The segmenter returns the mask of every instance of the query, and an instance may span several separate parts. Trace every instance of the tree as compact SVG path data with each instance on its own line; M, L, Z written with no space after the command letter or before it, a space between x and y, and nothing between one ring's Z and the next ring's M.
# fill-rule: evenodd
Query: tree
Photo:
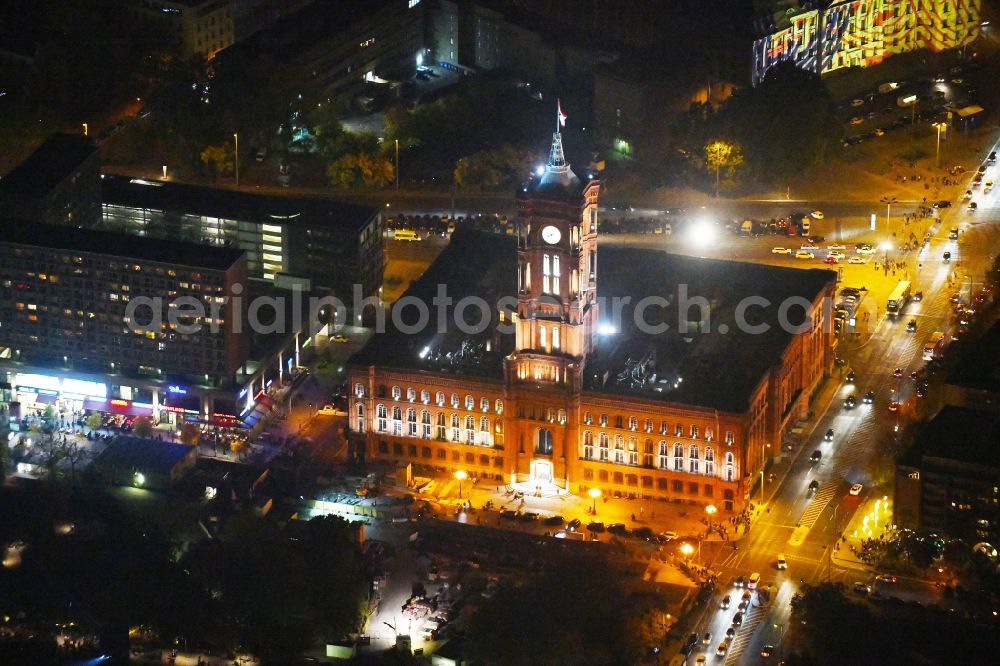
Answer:
M97 431L101 427L103 423L103 419L100 413L95 412L90 414L86 417L84 421L84 425L92 431Z
M213 176L217 178L220 173L227 173L234 169L233 154L233 150L227 145L210 145L200 152L200 158L202 163L209 166L213 173Z
M363 150L355 154L346 154L337 159L328 166L327 175L332 184L347 188L355 186L360 183L368 187L383 188L392 183L395 177L395 169L392 163L386 156L375 154Z
M201 435L201 431L197 424L191 423L185 423L180 430L180 439L182 443L194 446L199 443Z
M715 187L715 196L719 197L720 179L720 172L724 167L731 176L735 169L744 163L741 145L736 143L717 139L705 145L704 150L707 164L709 168L715 171L716 180Z
M138 416L133 424L132 431L136 437L145 438L151 437L153 433L153 424L151 418L147 416Z

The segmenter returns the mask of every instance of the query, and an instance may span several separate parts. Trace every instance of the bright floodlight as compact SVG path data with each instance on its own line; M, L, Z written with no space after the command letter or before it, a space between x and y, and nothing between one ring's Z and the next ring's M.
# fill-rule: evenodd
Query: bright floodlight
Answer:
M545 171L545 167L542 165L538 165L535 169L535 175L540 176L544 175Z
M463 481L468 477L467 473L463 470L459 470L454 473L455 478L459 480L459 481Z
M686 556L690 556L694 551L694 547L687 543L683 543L680 547L680 552Z
M691 228L689 232L689 240L698 247L706 247L710 245L715 241L717 234L717 229L709 220L701 219L696 222Z
M881 249L885 250L883 251L888 251L892 249L892 245L890 242L886 241L881 244Z
M595 499L599 498L602 494L601 489L597 488L590 488L588 491L589 496Z
M599 324L598 333L601 335L609 336L616 334L616 328L612 325L607 323Z

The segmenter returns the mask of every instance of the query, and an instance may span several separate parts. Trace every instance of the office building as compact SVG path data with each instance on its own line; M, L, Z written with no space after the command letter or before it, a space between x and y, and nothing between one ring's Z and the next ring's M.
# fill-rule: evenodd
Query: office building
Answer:
M137 1L124 2L124 8L137 20L159 24L175 36L179 46L180 55L185 59L194 55L211 58L234 43L236 36L235 28L236 0L141 0Z
M294 280L307 290L333 292L347 301L355 284L359 284L364 297L379 295L385 263L382 216L378 208L348 204L326 199L261 195L255 193L132 178L126 176L106 175L102 178L103 229L134 235L236 249L246 253L248 276L282 284Z
M73 226L92 226L99 222L101 213L100 202L101 192L99 155L96 147L85 135L55 134L48 139L30 156L0 180L0 211L6 217L38 221L48 224L65 224Z

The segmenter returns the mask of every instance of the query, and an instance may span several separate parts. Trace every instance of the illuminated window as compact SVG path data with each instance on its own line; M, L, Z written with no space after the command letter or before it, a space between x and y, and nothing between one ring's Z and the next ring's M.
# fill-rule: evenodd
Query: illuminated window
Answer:
M608 418L607 414L601 414L600 417L600 426L605 427L607 426L608 422Z
M429 404L430 400L430 392L426 390L422 390L424 391L421 391L421 402L424 404Z
M697 445L691 445L688 452L689 464L689 472L693 474L697 474L699 470L699 451Z
M490 446L490 421L488 417L482 416L484 417L480 417L480 423L478 439L478 444L482 446Z
M482 397L480 403L481 407L481 411L488 412L490 407L490 402L488 398Z
M436 421L436 439L443 441L446 439L446 417L444 413L438 413Z
M424 439L430 439L432 433L431 416L429 410L423 410L421 413L422 437Z
M376 409L377 413L376 420L376 432L383 433L387 431L387 410L385 404L379 404Z
M402 436L403 429L402 418L402 412L401 407L395 405L392 409L392 434L395 436Z
M673 467L674 471L683 472L683 446L679 443L674 443L673 447L673 451L674 465Z
M460 418L458 414L452 414L450 419L451 423L451 441L456 442L460 442Z
M475 401L472 395L467 395L465 398L465 409L469 410L473 410L475 407Z
M726 481L734 481L735 475L734 454L731 452L727 452L725 458L725 468L724 473Z
M554 255L552 258L552 293L556 295L560 294L560 259L558 255Z
M583 439L583 458L587 460L592 460L594 455L593 444L593 433L590 431L585 431Z
M599 436L599 457L600 461L605 462L609 460L609 438L607 432L601 432Z
M363 433L366 431L365 424L365 408L363 403L358 403L356 406L356 425L358 432Z
M393 400L399 400L401 397L401 389L397 386L393 386L391 390L391 395Z
M552 347L557 350L560 349L560 330L558 325L552 326Z
M705 474L709 476L714 476L714 451L712 447L706 447L705 452Z
M542 271L543 275L543 293L550 293L552 273L551 268L551 258L549 254L544 254L543 257Z
M632 415L629 419L629 430L636 431L638 427L638 418Z
M734 443L734 433L731 431L727 431L725 435L725 443L728 445L733 445Z
M552 431L546 428L540 428L537 433L536 448L536 453L547 455L551 455L553 451L553 438Z
M408 388L407 391L407 400L413 403L416 399L416 390L412 388Z
M454 408L458 408L460 403L459 401L459 397L457 393L453 393L452 395L451 393L451 406Z
M468 444L475 444L475 434L476 430L475 417L471 416L467 416L465 420L466 442Z
M445 394L442 392L437 392L436 395L436 404L439 406L444 406L445 404Z
M669 465L668 443L662 439L658 445L658 467L661 469L667 469Z
M584 423L590 426L593 422L592 413L588 411L589 412L585 412L584 417Z
M638 460L637 439L634 437L629 437L628 444L628 463L631 465L638 465Z
M502 400L498 399L495 402L495 412L498 414L503 414L503 404Z

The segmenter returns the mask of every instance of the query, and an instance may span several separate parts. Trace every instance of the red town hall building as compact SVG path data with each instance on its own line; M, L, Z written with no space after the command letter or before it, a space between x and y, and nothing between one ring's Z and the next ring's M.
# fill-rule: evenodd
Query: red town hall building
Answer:
M411 465L422 474L465 472L484 480L584 494L595 486L607 497L643 498L715 506L727 511L740 511L773 457L781 455L782 434L807 411L810 396L832 365L835 345L828 306L835 294L835 274L825 270L802 270L670 255L658 251L611 247L598 251L598 181L581 182L564 158L561 135L556 132L545 171L520 191L516 237L457 230L445 251L395 305L386 325L350 361L348 372L351 390L349 432L352 456L363 461ZM421 316L419 302L428 305L429 316Z

